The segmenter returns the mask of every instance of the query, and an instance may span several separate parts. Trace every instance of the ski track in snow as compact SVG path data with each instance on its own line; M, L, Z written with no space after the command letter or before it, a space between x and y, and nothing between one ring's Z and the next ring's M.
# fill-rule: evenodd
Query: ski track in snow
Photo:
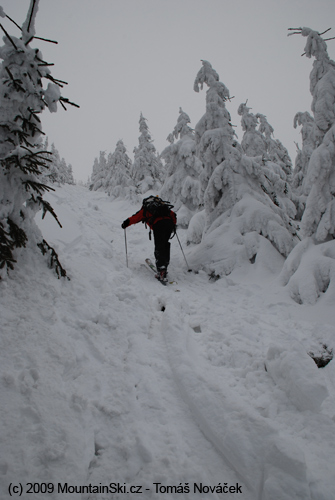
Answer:
M112 482L130 485L142 485L146 498L196 499L243 498L247 500L332 499L334 488L335 441L334 362L319 371L305 352L323 342L334 346L334 314L331 308L315 307L312 311L291 301L282 290L272 289L272 276L264 283L256 283L254 275L234 276L211 282L205 272L188 273L177 240L173 239L169 279L175 282L163 288L143 264L146 257L153 257L153 246L142 223L127 229L129 269L126 268L124 232L120 228L121 221L139 209L124 201L112 201L104 194L90 192L80 186L66 186L47 196L63 225L62 230L51 220L38 222L46 240L55 247L72 281L59 280L43 265L41 255L23 256L25 267L16 270L0 286L1 306L1 407L0 494L3 499L9 498L8 485L28 482L79 485L107 485ZM134 494L82 493L54 493L39 498L98 500L134 498ZM241 485L243 494L201 494L193 492L193 483ZM155 494L154 482L163 485L190 485L190 493ZM295 380L281 368L291 355L298 374L306 370L306 381ZM296 394L302 395L299 405L307 405L305 411L297 408ZM180 229L179 235L184 246L184 232ZM29 264L36 270L27 271Z

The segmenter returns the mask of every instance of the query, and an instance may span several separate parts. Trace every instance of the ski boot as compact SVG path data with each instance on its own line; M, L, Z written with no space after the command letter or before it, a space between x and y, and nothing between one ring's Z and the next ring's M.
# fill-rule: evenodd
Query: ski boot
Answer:
M164 283L166 283L168 281L167 274L167 270L165 266L164 266L157 269L157 272L155 276L156 278Z

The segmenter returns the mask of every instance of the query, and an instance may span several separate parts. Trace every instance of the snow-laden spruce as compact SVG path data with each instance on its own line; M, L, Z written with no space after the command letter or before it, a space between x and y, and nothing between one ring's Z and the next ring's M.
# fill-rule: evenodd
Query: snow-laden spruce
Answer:
M173 132L167 138L170 144L161 154L162 158L166 160L166 178L161 191L161 197L169 201L174 205L174 209L178 214L178 226L187 227L191 218L198 209L201 202L200 193L200 184L199 177L202 171L202 165L196 154L196 144L193 129L189 126L190 120L189 116L180 108L178 120ZM174 140L179 138L175 144Z
M203 171L200 177L201 183L201 195L203 196L211 176L216 167L227 157L227 149L232 143L235 134L231 122L231 117L224 103L229 99L229 90L223 83L219 81L219 75L213 68L209 61L202 60L202 66L197 75L194 84L194 91L198 92L203 88L204 82L208 87L206 94L206 112L195 127L195 137L197 146L196 153L203 165Z
M292 297L299 302L305 302L314 303L324 292L329 291L328 295L334 299L334 293L330 293L335 274L335 171L335 63L329 58L325 41L319 33L308 28L303 28L295 31L307 37L305 52L306 56L315 58L310 76L310 88L313 99L312 103L313 121L302 121L306 144L306 156L298 159L302 161L301 171L306 171L299 188L301 203L304 209L301 221L301 232L303 240L290 257L284 268L282 275L282 283L288 286ZM310 255L314 256L314 264L307 272L305 261L310 262Z
M48 162L45 156L41 138L42 130L39 115L47 106L51 112L56 112L58 101L65 107L64 103L69 101L61 96L60 87L64 83L54 79L51 75L49 64L45 62L40 51L30 46L35 34L35 20L40 0L31 1L26 20L21 28L21 38L10 36L7 29L3 38L4 44L0 49L0 57L3 61L0 70L0 113L1 117L0 130L0 268L4 274L8 268L12 269L20 253L18 249L28 246L35 249L38 244L43 254L51 253L51 264L55 264L58 275L66 274L60 265L56 253L46 242L36 225L34 218L37 211L43 208L43 217L47 211L56 216L50 204L44 201L43 194L51 188L41 182L40 177L47 167ZM43 88L44 78L48 81L47 88Z
M273 136L274 131L273 127L269 124L265 115L258 113L257 117L260 123L259 130L263 135L265 139L266 147L266 156L268 160L275 164L278 164L283 171L285 172L287 180L290 181L292 174L292 162L287 149L281 142L279 139L274 139Z
M321 134L319 129L315 125L314 119L309 112L297 112L294 118L294 128L301 126L301 131L302 144L301 149L297 143L297 154L295 162L295 166L292 179L292 187L295 199L295 203L297 207L297 220L301 220L305 207L306 201L306 197L303 192L302 188L304 179L306 175L309 162L314 149L320 144Z
M50 149L51 156L50 154L44 154L46 158L49 162L48 170L42 173L41 179L45 182L62 184L74 184L74 182L72 166L67 164L64 158L61 158L59 152L56 148L53 142ZM42 148L46 151L49 151L49 144L48 138L46 138Z
M139 129L140 133L138 146L134 148L134 160L132 170L132 177L139 193L143 194L150 190L158 190L161 186L163 166L152 140L147 123L147 121L141 112L139 123Z
M241 117L241 126L244 133L241 143L242 148L244 153L248 156L254 157L263 155L267 148L266 138L264 137L263 132L266 132L264 127L262 127L262 132L256 127L259 127L259 116L249 112L251 108L249 108L245 103L241 103L238 109L238 113ZM270 137L273 131L271 130Z
M269 195L275 204L283 209L291 219L295 218L296 213L296 209L293 203L293 196L291 190L290 184L292 176L292 163L287 150L279 140L273 138L274 131L273 127L269 124L265 115L259 113L255 115L249 112L251 108L247 107L246 103L242 103L238 109L238 113L241 117L241 123L244 134L241 143L242 149L245 155L253 157L263 168L265 182L261 185L264 192Z
M226 158L213 171L204 194L204 210L194 216L190 223L188 234L189 243L201 243L194 251L191 264L196 267L203 267L217 275L230 274L235 267L240 266L247 261L253 263L262 259L263 250L268 244L265 239L272 244L274 250L284 258L290 253L296 242L296 229L292 220L295 215L295 206L290 197L289 182L290 164L288 156L280 154L286 151L279 141L274 141L271 137L273 130L263 115L253 116L245 105L241 105L239 109L245 134L242 141L244 147L252 156L245 154L241 145L236 141L230 147L226 142L224 146ZM259 118L261 126L256 130Z
M106 192L105 185L106 187L106 178L108 174L108 171L106 155L106 151L100 151L99 158L95 158L93 166L93 169L89 185L89 189L95 191L102 191Z
M113 198L125 198L136 201L138 197L135 192L136 191L134 182L131 176L132 163L127 153L127 150L122 140L119 140L116 145L115 151L110 156L108 172L105 183L105 190Z
M302 219L302 231L305 236L311 236L315 234L317 241L325 241L328 237L335 238L334 200L335 188L335 141L334 137L335 111L335 64L328 56L326 44L319 33L308 28L303 28L300 33L308 39L305 48L306 57L315 58L310 76L310 88L313 99L311 105L314 116L314 127L317 127L315 133L315 148L310 156L307 169L302 188L303 193L306 197L306 207Z

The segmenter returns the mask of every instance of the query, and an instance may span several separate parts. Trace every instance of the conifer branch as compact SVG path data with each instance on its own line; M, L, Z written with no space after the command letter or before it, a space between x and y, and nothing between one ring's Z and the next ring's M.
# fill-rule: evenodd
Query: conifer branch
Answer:
M302 29L303 28L288 28L288 31L293 31L292 33L288 33L287 37L288 36L291 36L297 34L301 35Z
M6 16L15 26L19 28L20 31L22 31L22 29L12 18L7 15Z
M49 212L54 218L58 224L61 229L62 227L62 226L55 212L50 203L45 200L40 196L38 196L36 200L32 194L32 198L35 203L38 203L43 206L42 219L44 219L47 212Z
M29 44L34 38L32 35L25 43L25 46L28 46Z
M0 269L2 269L6 266L13 271L14 267L14 263L17 261L14 259L12 251L13 251L14 247L13 241L12 241L8 232L4 228L3 224L0 221Z
M24 230L22 229L8 217L7 220L9 231L5 230L3 225L0 221L0 269L3 269L5 266L9 269L13 270L16 262L14 258L13 253L14 248L25 247L28 240L27 236Z
M40 249L43 255L46 255L48 251L49 253L50 251L50 260L49 264L50 268L54 268L59 279L62 277L67 278L70 282L70 278L67 275L65 270L60 263L58 256L58 255L53 247L52 247L47 243L45 239L44 238L42 242L37 244L37 245Z
M30 26L34 12L35 8L36 0L33 0L33 5L30 13L30 17L27 29L28 34L29 33L30 27Z
M50 80L54 83L62 88L63 88L63 85L62 84L66 85L68 84L67 82L56 79L49 74L48 74L44 76L45 78Z
M28 45L32 40L33 39L37 39L43 41L45 41L51 43L58 44L58 42L50 39L48 39L41 37L36 36L32 36L29 40L25 45ZM22 33L22 28L9 16L6 13L6 18L9 19Z
M15 79L14 78L11 72L7 66L5 68L16 89L18 91L22 91L24 93L27 91L19 84L22 83L21 80Z
M64 102L75 107L80 108L80 106L75 103L71 102L68 98L61 97L60 96L59 101L65 110L67 110L67 109L64 104Z
M48 39L41 37L34 36L33 38L36 39L43 41L50 42L48 43L58 44L58 41L53 41L55 40Z
M9 218L7 220L9 227L9 234L12 240L15 247L18 248L22 247L26 247L26 243L28 240L27 236L24 230L21 228L16 224Z
M43 67L54 66L54 63L50 63L44 62L43 63L39 63L38 65L39 67Z
M7 37L12 44L16 51L17 49L18 51L17 47L12 39L5 29L0 22L0 27L4 32Z
M55 189L54 189L49 186L45 184L39 183L35 181L27 180L22 183L25 187L26 191L27 191L31 190L36 192L40 195L44 194L42 193L44 192L55 191ZM33 199L34 203L35 202L37 200ZM34 198L33 196L32 194L32 198Z
M332 29L333 28L328 28L328 29L321 33L319 33L320 36L324 35L326 33Z

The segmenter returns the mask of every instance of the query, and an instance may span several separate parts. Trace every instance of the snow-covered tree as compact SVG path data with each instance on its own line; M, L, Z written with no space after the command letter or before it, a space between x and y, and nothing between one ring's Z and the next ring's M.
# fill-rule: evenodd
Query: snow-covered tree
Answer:
M335 267L334 263L335 249L335 64L328 56L326 42L319 33L308 28L300 28L293 31L307 38L305 49L306 56L315 58L310 76L310 89L312 96L312 110L314 117L314 121L310 120L307 115L299 115L305 135L305 157L300 156L302 172L306 171L302 178L302 184L299 189L305 205L301 223L301 233L303 240L294 250L285 264L281 277L282 284L288 285L292 297L298 302L314 303L328 288L331 280L335 281Z
M275 183L284 184L279 175L268 169L258 159L244 155L240 145L236 144L227 155L228 156L215 170L209 181L204 198L205 205L204 220L198 214L191 221L188 231L188 241L192 244L199 236L199 228L205 227L200 244L192 250L191 265L195 267L204 267L216 275L229 274L236 268L248 262L271 266L270 259L282 264L283 260L291 251L295 244L295 228L293 222L287 214L285 206L281 207L271 193ZM287 204L291 203L291 209L294 210L294 204L287 199Z
M206 150L207 156L202 157L204 162L209 159L206 177L210 174L204 194L204 211L195 215L190 223L187 237L189 243L200 243L193 251L193 266L198 267L203 266L217 275L228 274L236 267L245 262L262 262L265 255L277 256L276 260L284 259L290 252L296 243L296 228L293 221L296 211L295 206L290 197L288 178L291 172L291 165L287 151L280 142L272 139L273 129L268 123L264 115L253 115L245 103L239 107L239 113L242 117L242 126L245 132L243 139L243 147L234 139L230 123L226 120L222 129L207 130L203 137L218 139ZM217 99L211 101L210 111L216 117L222 110L222 102ZM220 155L215 157L212 154L215 146ZM265 246L272 247L271 251L264 252ZM222 161L215 166L215 160L221 157ZM218 108L215 115L215 102Z
M292 202L294 197L291 191L290 183L292 175L292 163L287 150L280 141L273 138L274 128L268 123L266 115L249 113L251 108L247 107L246 103L242 103L238 109L238 113L241 117L242 128L245 132L242 139L241 144L244 154L254 157L261 165L266 183L262 185L265 192L270 196L274 203L286 211L290 218L294 218L296 214L296 209Z
M56 148L53 142L47 157L49 162L48 166L48 170L43 173L41 177L42 181L47 183L70 184L74 184L73 174L71 165L68 166L64 158L61 158L59 152ZM43 148L47 152L49 148L48 145L48 138L46 138Z
M91 190L92 191L94 187L96 180L99 174L100 167L98 158L96 157L94 160L94 161L92 169L92 173L87 182L90 191Z
M108 176L106 180L106 192L114 198L121 197L131 199L137 198L135 194L135 185L131 177L131 173L132 163L127 153L127 150L122 140L119 140L116 145L115 151L111 155L110 163L111 163Z
M65 183L73 185L75 184L75 182L73 174L73 168L71 164L68 164L66 170L66 176Z
M229 91L225 85L219 81L219 76L208 61L202 60L202 66L197 75L194 84L194 91L199 92L205 83L208 87L206 94L206 112L195 127L195 137L197 148L197 155L203 165L203 171L200 178L201 184L201 192L203 196L211 176L215 169L227 157L227 149L232 143L235 134L231 124L231 118L229 113L226 108L225 103L229 98Z
M330 238L335 238L335 112L335 62L329 59L326 44L319 33L308 28L301 28L300 33L307 38L305 52L306 56L315 58L310 76L310 88L312 96L312 109L314 116L313 131L308 134L309 146L306 156L307 170L303 180L302 189L303 194L306 198L306 207L302 219L301 227L304 236L310 236L315 235L317 241L324 241Z
M318 128L315 124L314 118L307 112L297 112L294 118L294 128L301 126L302 145L301 150L298 144L296 144L297 148L297 155L295 161L295 165L292 180L292 188L295 195L295 201L297 208L297 220L301 220L305 207L306 201L306 197L303 192L302 185L307 172L308 166L312 153L320 143L321 136Z
M37 211L43 208L43 217L48 211L59 221L50 204L43 199L44 193L52 188L41 182L40 178L47 166L41 138L42 130L39 115L47 106L51 112L57 111L58 101L65 107L65 103L73 104L61 96L60 88L65 83L53 78L47 63L38 49L31 48L31 42L36 38L35 29L35 21L39 0L31 0L26 20L21 29L20 38L10 36L7 30L1 25L4 35L4 44L0 49L0 57L3 61L0 70L0 268L3 274L8 268L12 269L20 253L19 249L28 246L35 249L37 244L43 253L51 256L50 265L55 266L58 276L66 274L59 262L56 253L43 238L34 220ZM0 12L1 17L7 17L1 7ZM42 88L45 79L48 83L47 88Z
M141 112L139 123L139 129L140 133L139 140L139 145L134 150L134 160L132 170L132 177L139 192L143 194L151 189L158 189L161 187L160 180L163 166L152 140L146 120Z
M174 209L178 214L178 224L185 227L187 226L191 218L198 209L201 202L200 197L200 184L199 177L202 171L202 165L199 159L195 156L196 146L194 132L189 125L190 119L188 115L180 108L178 120L176 125L172 133L168 137L170 144L162 153L162 158L166 160L167 168L167 176L161 191L161 197L169 201L174 205ZM174 144L174 139L180 139Z
M262 133L266 143L266 154L267 158L275 164L280 166L280 167L285 173L288 181L292 178L292 163L291 159L287 150L279 140L273 138L274 129L268 122L266 116L259 113L255 116L258 118L260 123L259 130Z
M265 153L267 148L267 144L263 134L256 128L259 126L259 117L250 112L250 108L245 103L241 103L238 109L238 113L241 117L241 123L242 129L244 133L241 143L242 148L244 153L248 156L261 156Z
M95 159L93 167L93 171L91 179L90 190L97 191L105 191L105 185L107 174L107 166L106 151L100 151L99 159Z

